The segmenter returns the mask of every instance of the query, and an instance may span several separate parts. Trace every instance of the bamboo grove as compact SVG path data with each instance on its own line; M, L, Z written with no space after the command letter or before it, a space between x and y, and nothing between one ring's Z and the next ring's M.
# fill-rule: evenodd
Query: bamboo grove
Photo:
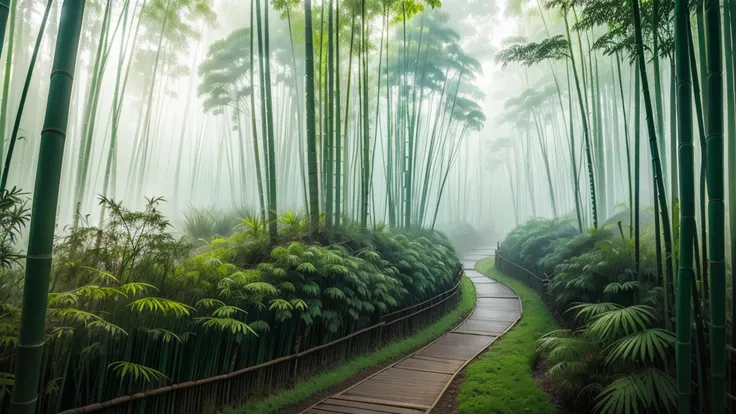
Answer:
M423 302L457 285L460 266L450 240L433 229L440 224L481 219L481 208L469 209L468 173L460 163L486 122L477 81L483 65L468 53L439 1L349 0L312 1L146 0L0 0L0 51L3 61L0 103L0 299L0 409L14 413L57 412L171 384L222 375L333 341L376 323L382 315Z
M518 227L505 243L519 261L552 277L551 294L561 303L560 312L578 313L576 335L612 344L610 349L632 338L596 334L592 326L618 312L629 312L642 323L641 328L663 329L639 334L661 335L662 342L649 342L676 361L642 366L658 368L659 374L644 378L643 370L612 384L609 376L599 386L571 392L592 398L591 408L604 413L634 410L723 413L732 390L728 379L734 339L733 261L735 257L736 189L736 147L732 134L736 131L734 45L736 38L733 2L627 1L548 1L509 3L505 12L527 22L519 36L508 37L494 57L504 69L499 76L517 83L515 92L506 91L503 110L496 118L500 130L488 138L486 156L491 170L504 177L503 187L514 207L512 218ZM552 335L540 347L554 359L563 351L566 338ZM602 304L595 310L568 301L573 296L584 302L605 302L624 290L635 299ZM584 294L578 289L598 277L610 281ZM556 365L555 378L572 378L572 365ZM544 216L562 220L548 226L536 221L518 225L529 218ZM657 299L646 299L647 286L657 289ZM637 312L636 305L655 311L650 316ZM625 400L624 393L650 389ZM572 364L565 358L551 363Z

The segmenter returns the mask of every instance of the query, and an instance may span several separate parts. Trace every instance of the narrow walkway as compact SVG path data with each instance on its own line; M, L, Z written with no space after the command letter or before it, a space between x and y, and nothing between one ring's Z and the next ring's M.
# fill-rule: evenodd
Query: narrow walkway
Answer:
M459 371L513 325L521 316L521 306L519 298L510 289L475 270L475 263L494 254L494 249L483 247L465 255L462 262L465 273L475 285L477 299L475 308L469 317L455 329L416 352L343 391L333 395L304 411L303 414L331 414L335 413L368 414L386 413L399 414L417 414L430 412Z

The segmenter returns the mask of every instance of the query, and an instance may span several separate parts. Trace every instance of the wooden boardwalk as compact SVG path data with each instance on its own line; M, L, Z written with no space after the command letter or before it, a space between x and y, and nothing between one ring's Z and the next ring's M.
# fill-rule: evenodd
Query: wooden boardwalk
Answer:
M517 322L521 316L522 309L520 300L512 290L475 270L476 262L493 255L494 248L477 248L462 259L465 273L474 284L477 298L475 308L469 317L453 330L416 352L352 386L321 401L303 412L303 414L377 414L381 413L404 414L430 413L457 373L468 363Z

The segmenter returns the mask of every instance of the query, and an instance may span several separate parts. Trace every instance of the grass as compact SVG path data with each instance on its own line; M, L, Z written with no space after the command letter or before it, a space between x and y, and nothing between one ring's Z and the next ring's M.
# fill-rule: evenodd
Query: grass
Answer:
M465 379L457 398L457 407L460 414L521 413L533 413L537 414L556 413L556 407L545 392L538 386L533 377L533 368L536 358L537 341L540 336L559 327L538 293L524 284L495 270L493 257L477 263L478 270L513 289L522 300L523 308L523 317L516 326L493 344L491 350L467 366Z
M225 414L260 414L275 413L288 406L296 404L320 392L324 391L349 379L364 370L409 353L417 348L426 344L439 337L451 329L471 311L475 303L476 297L474 288L471 281L467 277L463 277L460 292L460 302L452 311L433 324L422 330L414 335L388 345L368 355L348 361L345 365L312 378L297 383L294 387L258 400L251 401L240 407L225 410Z

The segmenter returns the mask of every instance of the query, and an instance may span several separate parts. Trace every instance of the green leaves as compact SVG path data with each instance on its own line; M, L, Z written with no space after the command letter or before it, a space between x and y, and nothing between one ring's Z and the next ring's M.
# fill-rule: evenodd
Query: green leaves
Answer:
M629 306L630 307L611 310L600 315L589 325L587 332L595 337L606 340L619 335L627 335L644 329L657 319L654 314L654 309L648 306L642 305Z
M614 364L623 363L629 361L644 364L651 363L666 364L668 357L668 352L674 345L675 337L671 332L661 329L656 329L652 328L631 334L615 342L609 347L606 359L607 364Z
M250 333L257 336L257 333L249 326L245 323L236 319L227 317L201 317L195 318L195 322L202 325L205 329L214 329L223 332L229 332L233 334L237 334L246 335Z
M597 399L596 410L602 414L635 413L648 413L655 409L659 412L669 412L675 405L677 394L674 380L667 374L655 368L649 368L636 373L619 378L603 389Z
M278 294L278 290L272 285L268 283L264 282L254 282L244 286L244 289L251 292L268 296L275 296Z
M332 299L340 300L344 300L346 297L343 291L336 287L331 287L324 290L323 293L327 296Z
M127 379L131 381L133 384L144 385L144 386L153 383L162 383L169 379L164 374L152 368L132 362L120 361L112 363L108 366L116 375L119 379L121 384Z
M557 36L545 39L538 43L533 42L513 44L497 53L495 59L497 63L501 63L504 68L511 63L517 63L526 66L533 66L547 59L557 60L569 57L567 52L569 47L567 41L563 35L555 35Z
M146 297L134 301L127 305L132 310L140 314L145 314L149 312L155 314L160 312L163 316L172 315L176 317L189 316L191 311L195 311L192 307L182 303L162 298L150 297Z

